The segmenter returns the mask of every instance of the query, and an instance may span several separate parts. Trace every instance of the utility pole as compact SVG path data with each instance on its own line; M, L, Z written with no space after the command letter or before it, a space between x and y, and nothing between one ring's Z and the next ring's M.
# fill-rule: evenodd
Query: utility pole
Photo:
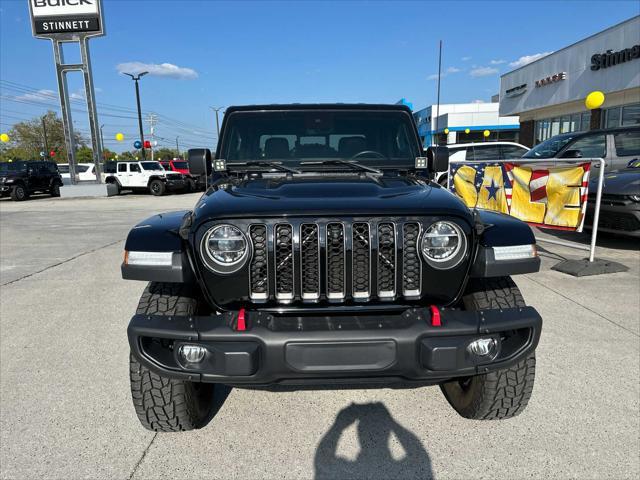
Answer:
M180 158L181 158L180 155L179 143L178 142L179 136L176 136L176 143L177 157Z
M155 133L154 129L157 119L157 118L156 114L152 113L148 115L148 121L150 125L151 143L151 160L154 161L154 147L155 137L154 133Z
M146 71L140 73L136 76L132 74L123 72L124 75L130 76L135 83L135 87L137 106L139 127L140 141L142 143L141 150L142 160L145 160L144 136L143 129L141 110L139 88L139 82L140 78L149 73Z
M45 159L49 160L50 155L50 151L49 151L47 134L46 127L45 116L41 117L43 132L44 147L45 155Z
M215 111L216 125L216 129L218 137L220 133L220 130L218 112L224 108L225 107L216 107L210 106L209 108Z
M438 75L437 90L437 105L435 122L435 126L436 140L438 137L438 121L439 117L440 95L441 72L442 48L442 40L440 40L439 43Z

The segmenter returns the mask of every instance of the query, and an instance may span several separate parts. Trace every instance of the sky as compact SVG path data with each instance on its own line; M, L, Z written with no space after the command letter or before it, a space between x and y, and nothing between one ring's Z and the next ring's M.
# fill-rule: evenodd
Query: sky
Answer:
M540 56L559 49L640 13L640 1L437 1L261 2L241 1L143 0L103 0L106 36L90 40L94 83L105 146L115 151L130 150L137 135L134 84L120 72L150 71L141 81L141 99L145 122L145 136L149 133L148 113L158 114L155 130L160 146L174 147L177 136L181 149L216 145L215 116L210 107L260 103L329 102L393 103L405 97L416 110L436 102L438 42L443 40L441 103L487 102L498 92L500 75ZM0 132L8 131L13 123L40 115L49 108L57 111L57 85L50 41L32 38L27 0L0 0ZM89 138L81 74L69 75L75 129ZM67 63L79 61L77 46L64 47ZM114 140L117 132L126 134L123 143Z

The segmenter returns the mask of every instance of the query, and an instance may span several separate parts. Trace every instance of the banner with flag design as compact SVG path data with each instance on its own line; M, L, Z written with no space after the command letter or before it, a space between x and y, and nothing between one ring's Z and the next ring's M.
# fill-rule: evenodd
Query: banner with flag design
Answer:
M489 162L480 164L459 163L450 165L450 189L464 201L467 206L492 210L511 215L533 225L557 229L582 231L586 209L590 168L591 164L587 162L575 165L556 166L558 165L509 163L499 164Z

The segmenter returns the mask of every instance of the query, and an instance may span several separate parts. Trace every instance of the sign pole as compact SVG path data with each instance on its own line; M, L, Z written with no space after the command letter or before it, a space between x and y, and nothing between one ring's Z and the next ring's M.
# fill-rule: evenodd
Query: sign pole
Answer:
M85 89L85 96L87 101L89 121L96 178L97 183L102 183L101 168L102 150L100 142L98 120L93 82L91 71L91 64L89 52L88 37L83 37L80 41L80 49L83 66L83 70Z
M62 42L52 38L58 86L62 116L65 141L69 166L70 179L72 184L77 184L75 146L72 120L69 102L66 72L73 66L64 64L64 57L62 47Z

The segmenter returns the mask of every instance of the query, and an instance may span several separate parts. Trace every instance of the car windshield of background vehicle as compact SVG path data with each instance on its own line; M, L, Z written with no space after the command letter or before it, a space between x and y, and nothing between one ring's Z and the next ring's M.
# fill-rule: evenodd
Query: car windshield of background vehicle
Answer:
M163 170L163 169L159 162L151 161L153 162L141 162L140 164L144 170L156 171L157 170Z
M0 163L0 173L4 173L22 171L26 170L26 163L22 162L4 162Z
M188 169L188 163L186 162L173 162L173 164L174 168L181 169Z
M335 159L344 160L354 160L364 165L386 167L415 166L415 157L422 155L418 150L418 142L409 114L399 111L308 111L236 112L229 116L221 153L231 167L234 162L273 161L297 167L302 163ZM316 170L317 166L305 164L303 168Z
M567 135L559 135L551 138L537 145L522 156L524 158L552 158L568 143L577 135L565 134Z

